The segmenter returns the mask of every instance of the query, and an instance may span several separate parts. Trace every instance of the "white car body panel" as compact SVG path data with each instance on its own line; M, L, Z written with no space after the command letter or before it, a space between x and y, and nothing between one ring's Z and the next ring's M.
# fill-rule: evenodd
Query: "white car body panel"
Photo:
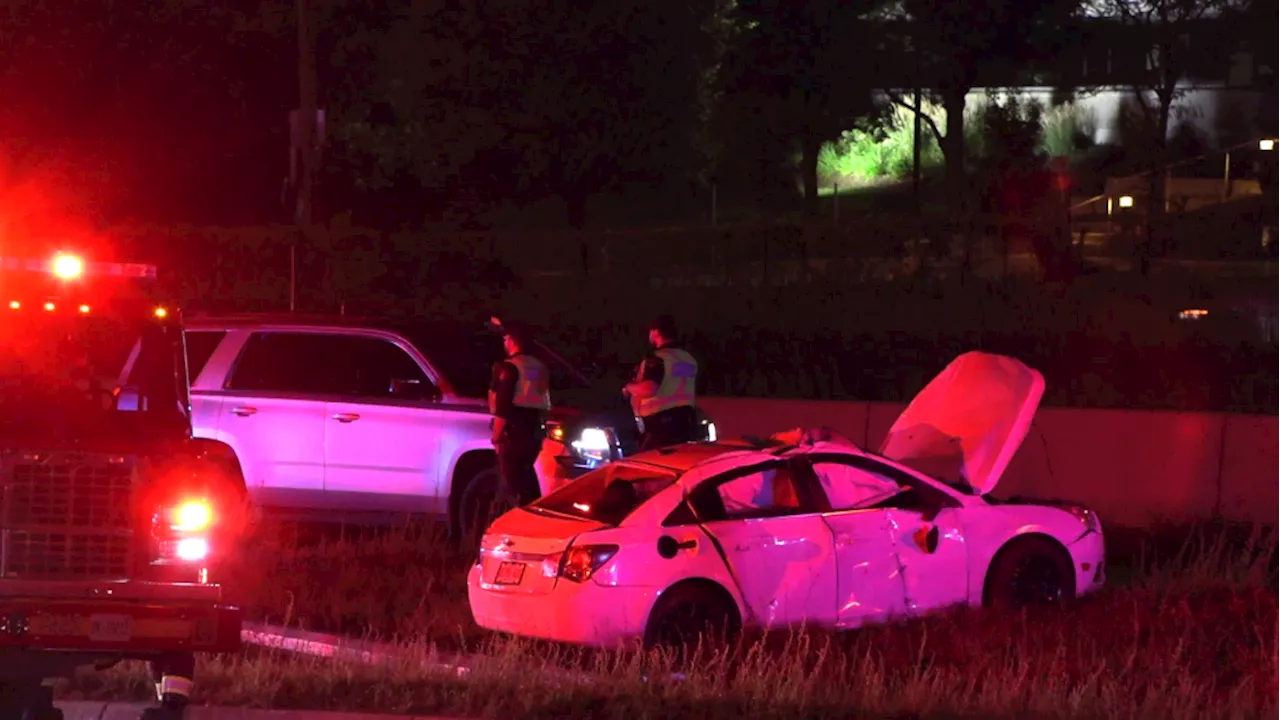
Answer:
M956 605L974 604L971 587L981 587L981 579L975 584L970 572L972 566L968 539L961 524L962 513L956 509L948 508L942 510L932 522L925 521L918 512L898 509L886 510L886 517L896 556L902 571L906 613L911 616L918 616ZM917 539L918 534L937 528L938 548L932 553L923 551Z
M251 397L230 394L223 396L214 437L228 444L238 455L248 491L252 494L287 507L294 506L302 498L320 495L324 491L325 418L323 405L303 400L287 398Z
M820 513L742 521L730 520L706 523L705 529L720 545L728 566L745 603L745 617L760 627L774 629L797 627L807 622L828 625L835 620L834 598L838 588L837 569L833 536Z
M486 535L480 562L469 575L468 592L473 614L479 626L520 635L599 646L634 644L643 638L655 603L672 585L692 579L722 587L747 627L772 628L805 624L843 629L919 615L961 605L982 606L989 571L1000 550L1021 536L1033 534L1055 540L1069 557L1077 597L1092 593L1104 584L1105 544L1097 518L1085 509L1035 505L1000 504L967 490L964 480L952 486L919 468L931 444L911 444L919 418L936 417L943 431L963 429L926 401L914 420L899 422L901 461L873 454L827 432L793 432L791 446L754 448L731 443L698 443L644 453L614 465L678 474L674 483L641 502L615 526L584 520L549 520L541 506L554 506L555 496L498 518ZM585 584L561 578L541 578L538 606L529 606L520 593L486 582L485 563L506 541L534 535L557 554L582 545L618 545L618 549ZM717 508L698 499L760 466L766 468L780 462L799 472L793 483L797 497L773 494L772 516L734 518L722 493ZM961 464L977 470L966 478L985 488L1003 469L1031 418L1006 423L987 414L981 423L1002 440L994 443L974 435L950 435L969 451ZM1038 403L1043 384L1031 378L1005 407L1017 415ZM666 535L685 547L670 558L657 552L658 540ZM687 503L702 503L704 518L681 512ZM567 493L594 475L587 475L563 489ZM814 497L826 504L816 510L806 509ZM818 474L826 467L855 472ZM547 620L547 613L565 618L563 622Z
M833 537L835 548L835 570L838 580L835 596L835 614L832 626L843 629L851 629L870 623L886 622L905 614L905 592L902 569L890 530L888 512L881 510L851 510L825 514L824 520Z
M325 413L324 487L328 505L337 504L356 510L380 510L395 501L407 511L440 513L448 510L439 500L448 496L447 488L441 489L440 456L441 436L448 433L449 420L445 414L431 409L364 402L327 402Z

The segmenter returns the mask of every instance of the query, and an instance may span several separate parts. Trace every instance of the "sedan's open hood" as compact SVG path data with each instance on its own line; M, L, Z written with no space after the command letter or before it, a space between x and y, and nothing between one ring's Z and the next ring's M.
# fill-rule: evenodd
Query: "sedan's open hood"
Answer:
M880 450L882 455L947 481L965 483L978 494L988 494L992 491L1028 432L1044 391L1043 375L1011 357L974 351L960 355L919 392L892 426Z

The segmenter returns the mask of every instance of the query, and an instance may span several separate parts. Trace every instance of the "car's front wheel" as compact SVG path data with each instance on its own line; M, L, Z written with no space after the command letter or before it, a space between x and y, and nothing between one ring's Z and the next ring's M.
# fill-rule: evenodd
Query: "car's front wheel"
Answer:
M1031 605L1057 603L1075 596L1075 585L1070 556L1058 543L1046 537L1017 538L998 553L989 569L984 588L984 605L994 607L1019 608Z
M646 648L675 652L679 662L691 660L699 650L714 652L735 640L741 628L741 621L732 599L722 590L700 582L685 582L674 586L663 592L652 611L645 631L644 644Z

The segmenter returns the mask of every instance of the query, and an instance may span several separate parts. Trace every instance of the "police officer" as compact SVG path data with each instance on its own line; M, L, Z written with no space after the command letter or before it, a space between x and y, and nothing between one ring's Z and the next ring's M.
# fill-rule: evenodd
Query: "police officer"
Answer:
M692 355L678 343L674 320L665 314L650 325L649 340L655 351L640 363L634 381L626 385L623 391L631 402L633 410L642 423L641 451L698 440L695 407L695 390L698 365Z
M503 325L506 358L494 364L489 394L489 404L492 417L492 442L496 450L504 494L522 506L532 502L540 497L540 488L534 465L543 443L545 415L551 406L549 372L545 364L530 353L533 347L531 335L523 326Z

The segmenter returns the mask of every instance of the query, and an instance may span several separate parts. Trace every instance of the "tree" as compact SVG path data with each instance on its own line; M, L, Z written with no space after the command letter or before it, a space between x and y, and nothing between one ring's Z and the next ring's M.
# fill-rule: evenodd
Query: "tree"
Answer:
M227 156L236 149L244 129L241 99L254 77L240 70L241 56L228 46L236 19L224 3L211 0L145 0L30 2L10 0L0 4L0 94L6 98L0 113L0 142L14 182L38 183L47 196L58 195L69 203L58 212L104 222L126 218L152 219L194 216L244 204L242 197L217 208L241 184L221 179Z
M589 196L627 182L660 183L693 171L705 92L704 71L713 61L714 45L705 27L718 8L718 0L695 0L675 6L657 7L639 0L614 0L584 9L545 0L447 3L442 0L420 0L404 7L390 23L370 35L379 56L374 77L351 92L341 131L347 145L371 159L383 178L407 172L423 187L467 188L483 196L536 199L551 193L564 199L571 227L583 226Z
M724 94L734 119L754 119L766 125L758 130L790 141L800 152L800 169L807 211L816 213L818 194L818 155L824 143L835 140L859 120L877 111L871 93L877 82L856 49L870 43L875 30L869 18L885 3L880 0L817 0L791 3L768 0L740 0L732 17L733 33L724 75Z
M1148 209L1147 234L1139 253L1142 270L1146 273L1151 254L1160 251L1156 246L1165 209L1165 172L1170 162L1169 135L1176 104L1187 92L1183 82L1214 65L1220 66L1238 40L1238 35L1224 27L1211 27L1216 19L1220 25L1244 8L1242 0L1089 0L1088 11L1090 15L1118 23L1132 42L1142 43L1145 48L1142 64L1132 68L1124 80L1130 89L1146 142L1138 150L1148 161Z
M1161 156L1166 146L1177 101L1186 94L1185 81L1213 67L1224 68L1227 55L1238 41L1222 28L1213 29L1208 23L1216 19L1223 19L1244 4L1238 0L1088 0L1087 11L1089 15L1119 24L1128 42L1140 43L1144 48L1142 65L1131 68L1122 82L1128 87L1149 133L1150 150L1154 155ZM1155 157L1155 167L1161 167L1165 158Z
M926 115L921 116L928 128L934 133L944 154L947 185L955 210L966 209L965 114L966 95L977 86L1016 86L1052 58L1066 41L1059 29L1078 9L1081 0L1047 0L1043 2L1023 2L1019 0L902 0L892 12L904 37L903 65L918 67L918 81L945 110L945 132ZM896 96L894 102L914 110L914 105Z
M715 43L707 28L720 9L720 0L700 0L658 5L640 0L613 0L583 9L544 0L503 0L497 14L500 36L492 38L499 51L502 86L511 90L497 98L506 137L500 146L520 192L548 189L565 201L571 227L582 227L589 195L627 183L658 185L696 171L689 160L697 158L705 91L705 70L715 62Z

